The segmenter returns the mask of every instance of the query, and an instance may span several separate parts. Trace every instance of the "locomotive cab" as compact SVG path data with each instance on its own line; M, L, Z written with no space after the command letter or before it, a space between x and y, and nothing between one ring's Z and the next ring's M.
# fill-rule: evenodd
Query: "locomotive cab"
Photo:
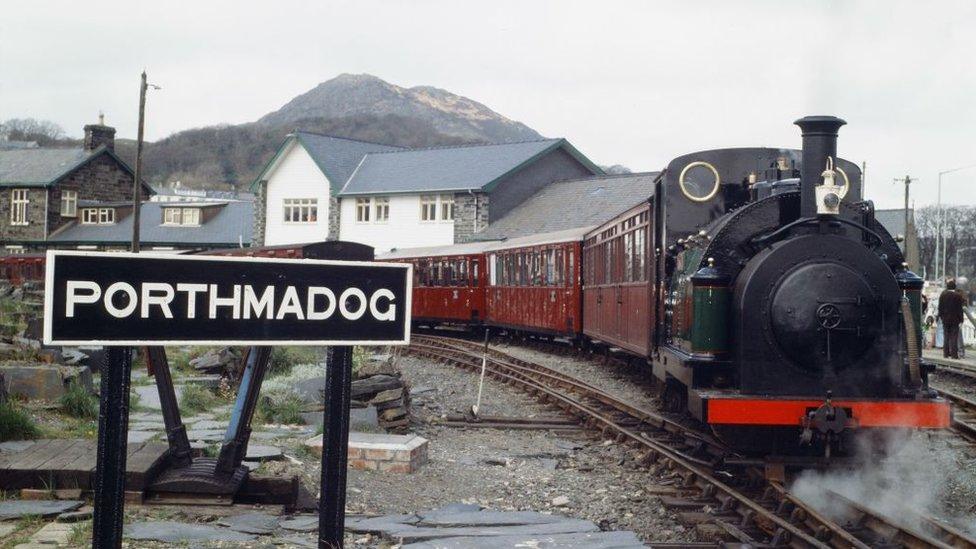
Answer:
M874 218L873 204L861 200L861 172L855 164L836 157L836 134L843 121L832 117L807 117L796 122L803 129L803 150L763 149L728 149L690 154L672 161L660 186L665 198L658 213L665 220L661 246L665 254L660 275L667 297L662 304L662 336L654 362L655 376L665 381L665 400L672 409L687 408L694 417L710 425L721 438L750 452L775 453L818 452L840 449L853 432L864 429L947 428L949 423L949 405L927 390L926 367L919 358L918 277L908 271L896 242Z

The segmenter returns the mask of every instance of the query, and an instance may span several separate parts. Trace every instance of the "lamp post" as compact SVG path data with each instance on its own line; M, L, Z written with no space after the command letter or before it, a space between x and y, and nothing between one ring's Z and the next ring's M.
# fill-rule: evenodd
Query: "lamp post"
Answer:
M935 280L940 280L940 264L942 277L946 276L946 247L945 242L942 242L943 238L944 212L941 199L942 177L947 174L971 168L976 167L976 163L938 172L937 200L938 216L935 258Z
M961 253L967 251L976 249L976 246L970 246L968 247L957 248L955 254L955 276L958 280L959 274L959 261Z

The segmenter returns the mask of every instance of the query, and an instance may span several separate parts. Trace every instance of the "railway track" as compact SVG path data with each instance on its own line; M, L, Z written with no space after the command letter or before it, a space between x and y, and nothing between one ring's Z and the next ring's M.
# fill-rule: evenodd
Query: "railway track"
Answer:
M971 443L976 444L976 400L933 384L932 388L953 404L952 428L954 432ZM949 359L926 358L939 366L939 372L966 379L970 382L976 382L976 368L970 367L962 362Z
M678 481L681 507L687 511L705 515L732 539L751 546L839 548L908 547L976 547L976 540L929 516L913 521L925 528L902 524L836 494L831 495L833 510L840 512L841 520L825 516L793 495L781 483L766 480L761 469L753 466L726 465L736 458L717 440L689 426L651 410L629 404L590 384L560 371L514 357L491 348L484 356L486 375L529 394L579 419L586 426L633 450L640 464L670 472ZM415 334L407 352L477 372L482 368L483 347L469 340Z

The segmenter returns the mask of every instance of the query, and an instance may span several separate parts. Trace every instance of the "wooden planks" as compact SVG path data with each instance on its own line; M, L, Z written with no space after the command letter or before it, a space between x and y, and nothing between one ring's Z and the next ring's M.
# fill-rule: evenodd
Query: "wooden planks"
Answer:
M96 465L97 445L96 440L80 439L53 439L39 441L21 452L0 455L0 489L7 490L28 488L45 489L78 488L90 490ZM128 444L126 486L128 490L141 491L164 464L168 448L166 444L154 442Z

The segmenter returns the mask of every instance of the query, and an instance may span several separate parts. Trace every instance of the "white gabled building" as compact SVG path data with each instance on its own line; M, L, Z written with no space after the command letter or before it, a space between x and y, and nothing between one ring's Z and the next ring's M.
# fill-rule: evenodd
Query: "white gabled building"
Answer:
M591 176L603 172L564 139L544 139L526 142L419 149L405 149L301 132L289 136L252 186L257 195L255 237L256 244L274 245L338 239L368 244L380 252L398 248L441 245L467 241L552 181Z
M274 156L263 169L251 188L256 193L254 237L256 245L269 245L306 243L338 238L339 222L338 193L367 153L399 150L395 147L302 132L288 135Z

